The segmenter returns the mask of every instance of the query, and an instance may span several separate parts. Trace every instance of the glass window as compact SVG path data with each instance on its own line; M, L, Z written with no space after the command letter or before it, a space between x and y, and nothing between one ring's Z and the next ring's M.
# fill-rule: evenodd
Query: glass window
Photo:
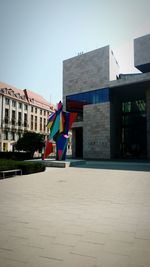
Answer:
M37 130L37 116L35 116L35 130Z
M34 107L32 106L31 108L31 112L33 112L34 111Z
M21 126L21 122L22 120L21 116L21 112L18 112L18 126Z
M20 139L22 136L21 132L18 132L18 138Z
M40 116L40 131L42 131L42 118Z
M15 110L12 110L12 125L15 125L16 115L16 114Z
M24 117L24 127L27 127L27 114L25 112Z
M46 119L44 117L44 131L46 131Z
M37 113L37 108L35 108L35 113Z
M79 113L83 113L83 106L89 104L93 104L107 102L109 101L109 88L105 88L103 89L99 89L82 93L77 94L68 96L66 98L66 107L67 111L74 111Z
M25 111L26 109L27 111L27 107L28 108L26 104L24 106Z
M122 102L122 138L121 143L122 155L123 157L136 158L145 158L146 156L146 127L146 103L144 99L140 99L142 100L133 100L125 102Z
M8 98L5 98L5 104L8 105L9 105L10 101Z
M8 123L9 119L9 110L7 109L5 109L5 123Z
M15 140L15 132L11 132L11 140Z
M4 140L8 140L8 131L5 131L4 134Z
M33 115L31 115L31 130L33 130Z
M8 151L8 143L3 143L3 151Z
M19 103L19 109L23 108L22 107L22 103Z
M31 130L33 130L33 122L31 122Z
M42 110L40 108L40 115L42 115Z
M16 107L16 101L14 100L12 100L12 106L15 107Z

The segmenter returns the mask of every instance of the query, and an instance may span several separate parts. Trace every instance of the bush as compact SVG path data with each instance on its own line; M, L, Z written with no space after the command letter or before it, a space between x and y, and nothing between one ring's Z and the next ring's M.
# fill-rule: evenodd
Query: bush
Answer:
M18 168L21 169L22 169L22 174L30 174L34 173L41 172L45 171L45 167L46 168L44 164L41 162L19 162L18 164Z
M32 156L30 152L12 152L8 151L10 152L0 152L0 159L8 159L19 160L19 161L21 160L25 160L32 159Z
M16 169L17 167L16 163L18 163L12 160L7 160L3 159L1 160L0 161L0 171L7 170Z
M23 162L11 160L0 160L0 171L7 170L17 169L21 169L22 170L22 174L30 174L34 173L41 172L45 171L45 165L41 162L24 162L23 160Z

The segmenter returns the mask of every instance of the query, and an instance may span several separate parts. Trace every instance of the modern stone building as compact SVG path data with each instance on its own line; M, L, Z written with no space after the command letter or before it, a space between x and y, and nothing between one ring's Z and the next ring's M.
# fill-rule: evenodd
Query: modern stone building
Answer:
M73 157L82 157L86 159L100 159L123 158L150 158L150 34L134 40L134 65L142 73L132 74L119 74L119 66L109 46L103 47L87 53L79 55L76 57L68 59L63 62L63 98L64 108L68 111L78 111L78 119L73 125Z
M12 151L13 145L23 134L23 133L28 131L40 133L46 136L48 135L48 130L46 126L47 122L47 118L49 114L50 114L54 111L54 107L46 100L41 96L29 90L25 89L24 90L18 89L5 83L0 82L0 151Z

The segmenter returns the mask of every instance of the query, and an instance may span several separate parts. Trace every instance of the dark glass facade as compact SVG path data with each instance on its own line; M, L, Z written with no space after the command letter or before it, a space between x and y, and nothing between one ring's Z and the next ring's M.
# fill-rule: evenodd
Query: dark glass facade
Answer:
M109 102L109 88L102 88L104 89L99 89L82 93L74 94L75 95L70 95L66 97L66 110L71 112L77 112L81 114L83 113L83 107L84 105L100 103L107 102Z
M146 146L147 148L146 139L146 105L145 100L135 100L137 101L133 101L123 102L122 105L122 155L123 157L138 158L145 158L146 156Z

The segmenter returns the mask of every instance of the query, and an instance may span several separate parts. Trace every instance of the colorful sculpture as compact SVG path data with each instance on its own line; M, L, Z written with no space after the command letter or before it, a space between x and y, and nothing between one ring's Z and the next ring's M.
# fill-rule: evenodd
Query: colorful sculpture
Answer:
M63 108L62 102L60 101L57 106L57 110L49 116L47 124L47 126L50 130L50 134L48 140L47 139L44 155L44 160L51 152L52 154L52 144L54 140L56 143L56 160L65 160L66 158L67 147L68 141L68 132L71 128L72 124L76 119L77 115L77 113L73 112L72 113L68 112L65 112L62 110Z

